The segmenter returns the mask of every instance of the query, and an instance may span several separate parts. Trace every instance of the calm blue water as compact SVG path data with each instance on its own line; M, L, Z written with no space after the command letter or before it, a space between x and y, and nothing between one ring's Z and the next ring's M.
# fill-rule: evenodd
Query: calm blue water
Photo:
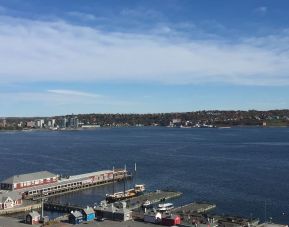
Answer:
M177 205L193 201L209 201L217 204L216 214L231 214L264 218L264 205L267 200L267 216L280 223L289 223L289 128L243 128L221 129L187 129L165 128L115 128L113 129L100 129L87 131L41 132L0 132L0 180L15 174L46 170L61 174L66 174L70 175L112 168L112 166L121 167L126 163L129 168L133 169L134 162L138 164L137 182L145 184L151 190L166 188L178 190L184 193L183 197L175 201ZM111 192L111 186L92 189L59 197L54 199L83 205L92 204L100 201L105 193Z

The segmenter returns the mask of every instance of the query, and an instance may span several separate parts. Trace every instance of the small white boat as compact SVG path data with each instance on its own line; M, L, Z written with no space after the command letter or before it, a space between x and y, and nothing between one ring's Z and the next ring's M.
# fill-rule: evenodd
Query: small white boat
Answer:
M142 205L143 208L147 208L151 206L153 204L148 200L146 200Z
M173 209L174 207L172 203L166 203L162 204L158 204L157 210L160 212L165 212Z

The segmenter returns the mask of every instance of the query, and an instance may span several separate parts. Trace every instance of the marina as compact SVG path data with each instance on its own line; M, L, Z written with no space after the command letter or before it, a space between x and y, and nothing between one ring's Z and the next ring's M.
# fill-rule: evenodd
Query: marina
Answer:
M51 221L59 226L63 223L76 224L88 223L92 224L96 221L102 226L101 222L107 223L107 221L122 222L131 222L132 227L138 226L140 223L155 224L166 226L198 227L247 227L251 226L258 227L259 219L246 219L246 218L211 215L207 213L216 207L216 205L208 202L192 202L175 208L172 199L182 196L182 192L162 190L157 190L150 192L145 192L145 185L136 184L134 188L126 190L125 186L127 177L132 177L125 169L111 170L107 170L71 176L59 176L46 171L14 176L7 179L1 182L2 209L0 210L0 214L5 215L22 212L29 212L26 216L24 222L32 224L48 223ZM113 192L115 189L114 181L121 181L122 179L124 183L124 191L105 195L104 200L99 203L95 203L94 207L75 205L68 203L53 202L45 198L63 193L67 193L109 183L113 183ZM51 220L48 217L44 216L44 210L48 211L61 213L63 215ZM6 221L11 221L14 219L2 219ZM23 200L19 199L20 194ZM109 200L107 196L112 196ZM41 215L37 210L41 210ZM280 227L289 227L287 226L277 226ZM276 226L267 226L270 227L278 227ZM12 198L16 198L15 202ZM13 225L16 224L14 220ZM130 221L136 221L135 223Z
M175 197L176 201L167 199L158 203L174 203L174 210L181 205L185 206L194 201L206 201L217 204L216 214L235 214L242 217L250 217L250 213L255 217L259 217L261 222L264 221L264 192L268 196L267 205L267 217L272 217L276 223L288 223L288 205L284 199L284 192L288 185L286 180L274 193L268 191L271 184L281 182L286 172L281 160L286 160L288 148L284 129L239 129L233 128L212 133L207 130L187 130L160 128L140 128L137 133L142 137L134 137L136 129L118 129L97 131L71 132L65 132L61 135L44 132L32 136L37 138L38 147L22 147L12 142L16 139L23 140L32 143L31 134L3 134L2 147L19 152L24 163L33 163L33 169L26 164L20 167L24 170L19 170L20 166L11 161L3 162L0 166L2 175L1 182L9 179L11 174L15 176L27 172L45 169L64 174L57 179L62 183L68 183L72 176L79 176L81 172L94 173L94 169L106 170L108 165L122 166L139 151L139 165L137 181L145 184L148 193L155 192L158 188L176 190L184 193L180 198ZM101 184L97 186L76 188L69 190L58 191L57 193L43 196L34 194L21 199L24 201L33 201L33 196L35 202L42 197L52 197L51 201L59 204L82 208L105 199L105 195L112 192L112 184ZM275 143L279 145L276 160L267 163L262 156L269 157L274 150ZM263 140L266 136L272 138L271 146L249 145ZM38 158L34 158L39 154L43 159L48 153L54 161L51 165L45 162L40 163ZM229 136L233 136L235 143L224 146L225 140ZM2 193L11 191L16 192L28 190L26 182L26 187L13 190L2 189ZM56 182L38 186L35 181L32 189L40 187L48 188ZM149 209L153 200L146 203L146 198L139 199L140 203L147 204ZM122 192L122 183L116 183L116 192ZM116 134L131 135L121 139L116 139ZM90 157L97 157L97 167L93 169L89 164L95 165L96 161ZM134 215L142 208L139 204L133 212ZM64 143L73 145L73 150L67 149ZM250 180L260 178L260 184L256 184ZM109 161L112 157L121 157L115 162ZM12 202L8 197L4 203L8 206ZM130 198L127 202L128 207L132 203L135 198ZM251 184L250 193L247 192L246 184ZM254 195L260 192L260 199L256 200ZM234 146L243 145L242 152ZM270 177L268 181L263 181L265 174ZM244 133L250 135L250 141L245 138ZM12 200L17 199L14 193L10 195ZM132 187L132 181L127 184L127 189ZM182 217L182 212L171 212ZM233 160L228 165L224 165L228 159ZM184 217L189 216L184 208ZM241 181L245 183L240 185L235 183ZM191 221L195 214L191 211ZM24 204L13 206L20 208ZM59 153L59 146L64 151ZM12 208L5 208L3 212L7 211ZM6 156L3 149L1 155ZM273 167L280 164L279 169ZM247 169L255 170L249 173ZM78 169L71 169L75 165ZM267 168L273 170L268 173ZM261 184L265 186L260 190ZM47 144L48 149L42 144ZM23 151L28 156L23 156ZM174 166L174 171L169 170ZM79 154L85 151L85 155ZM96 151L95 145L99 146ZM124 146L119 146L120 142ZM87 143L87 147L82 146ZM108 149L112 153L107 153ZM68 175L72 175L69 180ZM133 146L134 141L137 145ZM74 191L78 192L68 194ZM171 143L167 143L168 139Z

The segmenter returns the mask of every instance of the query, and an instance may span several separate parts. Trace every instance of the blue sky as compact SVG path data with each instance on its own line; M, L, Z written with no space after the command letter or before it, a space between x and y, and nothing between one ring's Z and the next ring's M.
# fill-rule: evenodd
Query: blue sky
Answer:
M209 0L192 1L188 0L114 0L93 1L67 0L0 0L0 116L48 116L75 113L146 113L209 110L215 109L224 110L244 110L253 109L264 110L289 108L289 2L285 0L244 0L240 1L222 0L215 1Z

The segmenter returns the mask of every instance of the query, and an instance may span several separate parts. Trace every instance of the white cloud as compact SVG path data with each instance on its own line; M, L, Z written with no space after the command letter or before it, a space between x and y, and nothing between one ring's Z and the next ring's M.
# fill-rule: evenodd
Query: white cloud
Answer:
M6 12L6 8L5 8L1 6L0 7L0 13L2 13Z
M0 82L62 81L112 81L128 81L168 83L206 83L215 82L254 85L289 85L289 42L284 42L288 37L288 32L261 38L253 38L233 43L229 43L211 40L190 40L182 37L170 39L160 34L141 34L105 32L87 27L72 25L62 21L34 21L1 16L0 21Z
M69 90L48 90L50 91L36 92L0 92L0 101L1 107L0 112L0 116L37 116L58 115L70 113L90 113L95 112L104 113L105 111L110 112L115 112L116 108L120 112L126 112L129 108L133 109L139 107L139 102L126 101L118 97L111 97Z
M255 12L258 14L265 15L267 13L268 9L266 6L261 6L257 8L256 7Z
M98 98L102 96L100 95L92 93L84 92L83 92L72 90L63 90L58 89L54 90L48 90L47 92L60 95L68 96L72 97L71 96L83 97Z
M68 12L67 15L74 17L75 17L82 20L93 21L97 19L97 17L92 14L78 12L76 11L70 11L72 12Z

